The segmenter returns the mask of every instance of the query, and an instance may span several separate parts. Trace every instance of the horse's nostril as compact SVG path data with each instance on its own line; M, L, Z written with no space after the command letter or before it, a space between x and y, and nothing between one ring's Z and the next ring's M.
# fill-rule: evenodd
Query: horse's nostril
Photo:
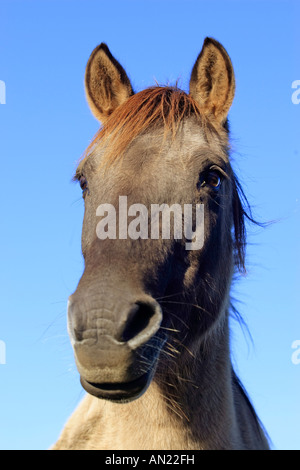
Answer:
M155 306L147 303L141 302L137 302L133 306L128 315L127 321L121 337L122 341L127 342L139 335L142 331L146 330L152 318L155 314L156 310Z

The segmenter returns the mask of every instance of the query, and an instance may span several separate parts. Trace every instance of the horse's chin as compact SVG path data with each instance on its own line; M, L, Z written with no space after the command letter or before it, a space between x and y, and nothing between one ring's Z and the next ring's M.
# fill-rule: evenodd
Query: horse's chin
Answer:
M81 376L80 379L81 384L86 392L100 399L108 400L117 403L127 403L132 401L138 398L146 391L150 384L153 376L153 371L149 371L140 377L129 382L117 383L93 383L86 380Z

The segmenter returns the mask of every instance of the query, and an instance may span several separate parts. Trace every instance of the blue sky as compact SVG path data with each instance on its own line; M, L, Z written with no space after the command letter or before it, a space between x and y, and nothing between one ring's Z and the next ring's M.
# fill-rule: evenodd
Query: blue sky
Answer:
M66 330L66 301L75 288L83 269L80 242L83 207L79 188L71 182L76 163L99 127L86 105L83 86L84 69L92 48L104 41L124 67L137 91L155 83L176 83L187 91L191 69L206 36L215 37L227 48L234 65L237 83L236 97L230 113L234 165L257 219L277 221L264 230L249 228L248 276L238 281L233 291L239 309L248 324L253 340L245 339L239 324L232 324L232 347L234 364L276 449L300 449L300 403L299 398L300 366L292 363L292 343L300 338L300 251L299 247L300 211L300 147L299 142L300 106L292 103L292 82L300 79L299 45L299 1L277 1L123 0L119 1L63 0L0 0L0 78L6 85L6 104L0 104L1 212L1 271L0 341L6 344L6 365L0 363L0 449L46 449L55 441L65 421L83 396Z

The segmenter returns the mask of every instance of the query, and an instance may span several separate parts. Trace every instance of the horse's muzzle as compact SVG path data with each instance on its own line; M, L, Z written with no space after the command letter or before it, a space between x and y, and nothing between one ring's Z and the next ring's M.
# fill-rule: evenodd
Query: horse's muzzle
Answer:
M76 364L81 377L81 384L87 392L99 398L120 402L127 402L138 398L148 387L154 374L158 357L166 339L160 328L162 320L162 312L160 306L152 297L145 295L134 302L124 304L118 311L114 308L100 307L101 303L94 300L92 305L77 298L76 293L70 299L68 305L68 329L75 355Z

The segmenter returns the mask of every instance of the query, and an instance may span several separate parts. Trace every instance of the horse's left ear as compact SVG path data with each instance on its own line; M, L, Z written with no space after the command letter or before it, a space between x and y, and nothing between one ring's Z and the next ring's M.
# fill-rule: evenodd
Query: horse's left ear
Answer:
M110 115L118 106L122 104L134 93L129 79L124 69L118 61L114 58L106 44L102 43L95 48L90 57L86 67L85 78L85 88L87 100L90 108L95 117L103 123L105 122Z
M235 80L233 67L229 55L221 44L217 41L211 38L205 38L203 47L196 61L192 71L190 82L190 94L198 104L202 112L207 115L213 115L217 122L223 125L225 124L229 109L233 101L235 89Z

